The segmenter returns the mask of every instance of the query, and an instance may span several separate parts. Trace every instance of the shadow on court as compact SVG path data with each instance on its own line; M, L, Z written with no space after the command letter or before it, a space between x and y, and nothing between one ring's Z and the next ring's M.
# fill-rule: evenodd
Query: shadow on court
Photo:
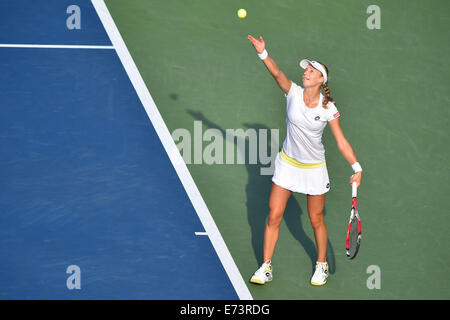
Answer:
M251 229L251 240L257 266L261 264L263 259L263 251L264 233L269 211L269 200L272 183L271 179L273 175L261 175L260 169L262 165L256 164L249 164L249 153L245 151L245 164L248 175L248 182L246 187L247 211L248 222ZM305 250L310 259L312 273L314 272L317 256L317 252L314 240L310 239L304 230L303 224L301 220L301 215L305 213L294 196L291 196L288 201L283 218L289 231ZM196 120L202 121L202 124L209 128L217 129L222 133L223 137L227 137L225 129L205 117L202 112L188 110L187 112ZM336 268L334 251L329 239L327 249L327 258L329 266L329 272L334 275ZM253 123L244 123L244 129L252 128L258 131L265 128L270 133L270 128L261 124ZM237 140L234 136L232 142L237 148L238 152L240 152ZM245 150L249 150L249 142L247 138L245 140ZM266 146L270 146L271 137L268 133ZM256 154L260 154L259 148L261 143L258 143ZM326 215L326 208L324 208L324 215Z

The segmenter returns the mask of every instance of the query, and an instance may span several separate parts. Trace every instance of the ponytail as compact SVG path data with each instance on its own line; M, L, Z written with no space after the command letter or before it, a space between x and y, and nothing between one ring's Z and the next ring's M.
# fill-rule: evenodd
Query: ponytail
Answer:
M325 96L322 103L323 103L323 107L328 110L328 105L327 107L328 102L331 102L335 104L335 102L333 98L332 98L330 94L330 90L328 86L328 80L327 82L322 84L322 87L325 93ZM328 78L328 70L326 66L322 63L318 61L316 61L323 65L326 71Z
M330 102L335 103L334 99L330 96L330 91L328 87L328 82L322 85L323 88L325 93L325 96L322 103L323 103L323 107L326 109L329 107L327 105L329 101Z

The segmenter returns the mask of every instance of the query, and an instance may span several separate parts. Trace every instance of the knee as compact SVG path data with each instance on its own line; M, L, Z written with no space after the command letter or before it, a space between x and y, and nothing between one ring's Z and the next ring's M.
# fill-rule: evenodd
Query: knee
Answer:
M281 208L271 208L270 211L267 223L268 226L273 227L278 227L280 224L282 220L284 210Z
M310 214L310 221L313 228L314 229L316 229L321 227L325 224L324 223L323 213L319 213L315 214Z

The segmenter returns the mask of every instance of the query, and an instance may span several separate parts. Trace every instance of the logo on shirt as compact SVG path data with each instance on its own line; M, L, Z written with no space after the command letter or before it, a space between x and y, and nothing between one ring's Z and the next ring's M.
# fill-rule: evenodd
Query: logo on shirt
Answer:
M318 120L320 120L320 116L316 116L314 119L317 121Z
M336 112L333 116L333 118L336 118L340 116L339 112Z
M330 187L330 183L327 183L326 188L328 189Z

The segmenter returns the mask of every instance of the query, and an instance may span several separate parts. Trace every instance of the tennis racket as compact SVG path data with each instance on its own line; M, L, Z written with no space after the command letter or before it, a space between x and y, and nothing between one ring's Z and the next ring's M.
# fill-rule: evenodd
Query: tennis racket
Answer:
M352 204L349 223L347 231L346 240L346 254L349 259L355 258L358 252L360 246L361 236L361 223L359 215L357 208L357 186L356 182L352 182Z

